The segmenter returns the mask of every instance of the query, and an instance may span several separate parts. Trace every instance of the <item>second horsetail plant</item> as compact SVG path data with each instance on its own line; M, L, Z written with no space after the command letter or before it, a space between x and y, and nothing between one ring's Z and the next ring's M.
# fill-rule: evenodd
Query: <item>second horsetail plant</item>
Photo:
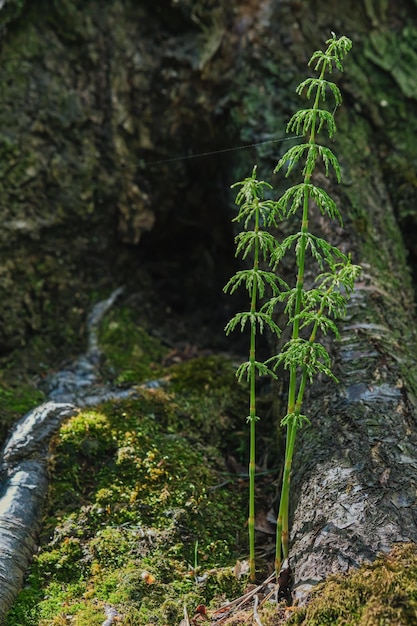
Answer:
M236 237L237 254L242 254L243 260L250 255L254 258L252 269L238 271L224 288L232 293L243 283L248 291L250 304L249 311L237 314L230 320L225 329L227 334L238 326L243 331L248 324L250 336L249 360L240 365L237 371L239 381L245 378L249 383L250 390L249 413L248 420L250 427L249 494L249 515L248 519L249 539L249 568L251 581L255 581L255 425L258 418L256 414L256 391L255 386L257 375L275 375L267 365L256 360L256 338L257 330L262 331L266 325L274 332L281 333L270 314L258 311L258 301L264 298L266 287L274 294L278 294L278 284L284 282L272 272L260 270L259 261L271 257L275 250L276 241L270 233L261 229L261 225L271 221L271 211L274 207L274 202L264 199L264 188L271 188L270 184L256 179L256 167L254 167L251 177L232 186L241 186L235 201L241 207L234 221L243 222L243 231Z
M290 477L297 431L308 418L302 411L306 385L319 375L323 374L337 381L331 370L331 358L325 346L318 339L318 334L326 335L330 331L338 338L338 330L334 320L344 317L347 303L360 270L343 252L324 239L309 231L309 218L311 211L318 210L321 214L342 224L342 218L334 201L324 189L313 183L312 175L321 163L327 176L333 171L339 183L341 178L340 166L333 152L317 140L318 134L325 130L331 139L336 129L333 113L323 107L328 95L332 97L335 111L342 101L339 87L324 77L335 69L343 71L342 60L353 44L347 37L336 38L333 33L325 51L315 51L309 63L319 75L302 81L295 91L301 96L304 92L312 103L311 108L299 110L289 121L286 130L306 137L305 143L291 147L279 160L274 172L286 169L287 178L297 166L301 166L302 182L290 187L277 201L263 200L263 189L271 186L264 182L256 180L254 167L252 177L242 182L236 202L242 206L236 219L244 222L244 231L237 236L237 253L242 252L245 258L252 252L254 258L253 269L238 272L226 286L232 293L243 281L251 296L251 312L236 315L226 327L226 333L240 325L242 329L249 320L251 332L249 361L240 366L236 374L240 380L246 373L250 386L250 496L249 519L251 578L254 573L254 484L255 462L255 379L258 374L268 374L274 377L278 367L288 371L287 411L280 424L286 427L285 455L277 527L275 568L278 577L283 559L289 559L289 523ZM276 305L284 308L291 337L283 346L280 353L261 364L255 358L255 339L257 327L261 332L266 325L278 336L281 332L273 320ZM278 221L299 215L300 220L298 230L280 242L268 232L260 230L260 226L276 227ZM290 288L276 273L283 256L291 249L295 252L296 278L294 287ZM305 275L307 268L311 277L313 265L317 267L316 277L311 288L305 287ZM267 263L270 271L259 270L260 254ZM265 301L265 285L270 287L271 297ZM254 231L246 230L251 219L254 224Z

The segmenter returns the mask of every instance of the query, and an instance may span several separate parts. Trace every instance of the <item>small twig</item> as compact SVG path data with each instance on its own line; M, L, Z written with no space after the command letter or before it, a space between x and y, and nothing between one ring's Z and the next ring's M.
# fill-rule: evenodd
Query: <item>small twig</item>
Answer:
M185 604L184 606L184 626L190 626L190 623L187 608Z

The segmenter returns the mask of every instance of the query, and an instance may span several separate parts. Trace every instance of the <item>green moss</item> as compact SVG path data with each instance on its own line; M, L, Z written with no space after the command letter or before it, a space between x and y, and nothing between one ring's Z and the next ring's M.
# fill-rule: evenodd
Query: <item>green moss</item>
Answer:
M184 392L188 395L192 393L204 393L208 394L214 392L220 395L235 385L235 376L233 367L230 360L217 356L209 356L190 359L172 367L171 372L171 377L174 390Z
M246 388L237 384L235 376L235 364L228 359L220 356L213 355L186 360L168 367L163 367L164 357L168 353L157 338L150 336L143 326L138 325L138 317L136 312L126 307L114 308L104 320L100 335L100 343L104 356L103 374L118 384L134 383L161 378L169 380L167 391L153 391L151 395L152 400L149 411L157 411L155 415L157 420L162 420L168 433L176 433L187 432L190 438L203 440L207 453L219 454L217 449L223 450L228 446L243 449L242 440L244 436L241 431L247 411L247 397ZM172 401L166 403L166 392ZM232 424L238 423L237 430Z
M417 619L417 546L413 544L404 544L394 548L389 555L379 557L375 562L362 565L358 570L352 571L348 574L331 577L313 591L311 601L307 607L299 610L288 622L288 624L305 624L309 626L348 626L401 626L416 623Z
M109 313L104 322L100 334L100 343L106 358L105 369L107 374L113 378L117 384L137 382L158 377L161 372L161 359L167 351L156 338L151 337L147 331L139 325L136 314L128 308L116 308Z
M174 624L181 620L185 603L192 614L197 605L240 593L242 582L236 579L231 569L241 549L240 536L245 542L246 488L238 482L222 489L224 465L220 456L205 439L211 428L216 432L214 439L227 438L227 432L234 418L228 411L226 402L219 402L220 394L232 397L232 392L227 393L226 381L236 384L230 363L209 357L205 364L202 359L193 371L192 364L173 367L171 389L143 390L138 398L110 403L82 412L63 425L54 443L53 477L41 540L42 546L35 558L25 590L20 595L8 618L8 626L58 625L71 615L71 623L80 626L103 623L105 604L115 606L126 624ZM206 397L199 410L197 400L203 389ZM190 392L185 382L191 383L193 378L194 387ZM202 431L202 414L207 427ZM211 393L217 400L208 403Z
M414 73L409 69L417 63L417 53L415 44L417 32L415 28L411 26L406 26L399 34L390 29L384 29L372 30L364 46L364 56L376 65L386 71L390 73L400 89L402 94L409 98L415 98L417 94L417 86Z
M170 374L172 388L176 393L181 395L181 404L176 412L172 417L171 426L174 430L188 431L193 438L197 434L205 443L221 451L229 447L243 451L246 439L246 433L241 433L248 410L248 400L246 386L237 384L235 374L235 365L227 358L216 356L210 356L192 359L171 367ZM217 415L217 420L212 419L213 414Z

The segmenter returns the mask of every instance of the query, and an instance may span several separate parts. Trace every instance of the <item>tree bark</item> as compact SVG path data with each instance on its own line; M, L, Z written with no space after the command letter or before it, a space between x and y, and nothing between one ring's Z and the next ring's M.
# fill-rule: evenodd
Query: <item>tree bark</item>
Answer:
M395 222L393 209L376 161L371 164L371 180L366 187L359 180L358 171L364 164L357 161L348 164L345 158L345 168L361 191L369 222L365 239L358 234L352 222L346 224L345 241L355 260L364 266L362 277L358 282L345 320L341 325L341 338L333 347L339 386L321 381L311 389L306 404L308 414L312 419L312 426L301 431L293 476L294 504L292 539L292 561L295 573L295 590L298 597L304 600L310 588L332 572L345 571L375 557L378 552L388 552L396 542L417 541L416 469L417 465L416 380L414 371L416 322L414 314L413 294L403 251L401 237ZM341 207L349 212L351 205L342 184Z
M230 109L242 125L242 139L254 141L285 127L285 120L304 103L295 100L290 91L306 76L306 63L314 49L322 48L331 31L352 37L355 49L346 59L344 76L337 76L345 102L336 119L338 130L333 147L342 165L342 186L331 188L346 222L344 230L324 225L318 216L311 224L364 267L349 308L348 317L341 327L341 341L333 346L340 383L337 387L323 380L313 386L306 401L306 412L312 419L312 426L300 432L293 476L293 521L291 558L294 571L296 596L304 601L310 588L331 572L344 571L402 541L417 541L417 517L415 468L417 464L416 383L414 364L416 358L414 294L409 272L414 258L408 257L400 228L414 211L404 200L416 200L416 188L408 160L416 167L417 153L415 144L406 138L415 132L417 81L411 70L416 56L416 3L395 9L370 2L316 3L275 2L241 3L236 8L230 37L238 44L237 72L230 89ZM262 149L262 159L258 156L262 179L276 152L281 156L284 144L267 144ZM250 172L251 155L245 154L246 175ZM285 183L276 179L276 188L280 191ZM206 72L213 72L215 59Z
M323 226L320 216L312 219L312 228L325 229L325 236L346 252L351 252L354 262L362 265L363 271L348 309L348 316L341 326L341 340L332 346L340 385L321 381L310 389L305 408L313 425L300 431L293 475L293 517L291 558L294 572L296 598L304 602L311 587L331 573L345 571L390 550L396 542L417 541L416 469L417 465L416 377L414 367L416 356L416 323L413 292L407 256L401 231L400 194L404 195L403 184L396 187L398 171L392 164L405 158L404 141L414 122L401 114L406 98L411 112L416 110L416 83L410 76L408 61L401 59L398 69L394 67L398 45L404 49L410 44L409 33L415 32L415 22L385 10L377 14L367 2L355 16L358 23L352 32L347 3L339 16L332 16L339 32L353 37L355 47L351 58L346 57L345 74L341 83L345 104L336 115L338 130L332 147L342 164L342 186L332 189L345 220L344 230ZM318 31L306 17L299 22L304 51L310 36L316 38ZM321 2L310 8L317 10L319 28L326 14ZM411 148L410 158L415 163L415 148Z

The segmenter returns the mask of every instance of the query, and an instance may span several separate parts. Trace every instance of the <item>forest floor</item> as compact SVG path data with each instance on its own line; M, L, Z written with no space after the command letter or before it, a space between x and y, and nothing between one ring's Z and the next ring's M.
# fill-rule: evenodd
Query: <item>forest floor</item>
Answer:
M110 381L119 388L136 387L136 396L82 410L63 425L51 445L51 482L39 544L26 583L7 619L8 626L61 625L90 626L115 623L172 625L210 619L211 613L220 609L218 620L226 624L226 603L242 596L247 589L246 536L247 494L246 391L235 380L236 357L213 353L207 333L203 347L194 340L202 328L199 319L193 328L166 308L154 333L134 297L107 313L99 336L103 355L100 373L104 383ZM267 520L267 509L276 494L276 473L268 471L265 452L258 487L258 502L263 505L259 519L265 528L259 547L261 578L270 574L274 527ZM41 400L40 391L27 401ZM265 450L271 446L264 440Z
M417 555L414 547L399 549L390 559L382 559L352 577L335 578L325 590L319 592L309 609L291 609L277 599L272 575L275 527L273 517L279 486L278 444L273 434L272 391L267 385L261 387L257 492L257 541L258 587L248 584L247 547L247 390L236 382L235 371L240 358L212 346L211 331L197 315L191 324L167 308L145 310L134 295L113 308L106 316L99 335L103 355L100 372L103 382L136 389L134 397L84 409L64 423L51 445L49 496L45 508L38 553L34 557L26 582L7 618L7 626L191 626L206 624L230 626L278 626L282 624L407 624L405 615L417 614ZM28 385L27 404L41 401L42 394ZM394 604L397 608L388 621L381 621ZM10 416L30 407L12 406Z

